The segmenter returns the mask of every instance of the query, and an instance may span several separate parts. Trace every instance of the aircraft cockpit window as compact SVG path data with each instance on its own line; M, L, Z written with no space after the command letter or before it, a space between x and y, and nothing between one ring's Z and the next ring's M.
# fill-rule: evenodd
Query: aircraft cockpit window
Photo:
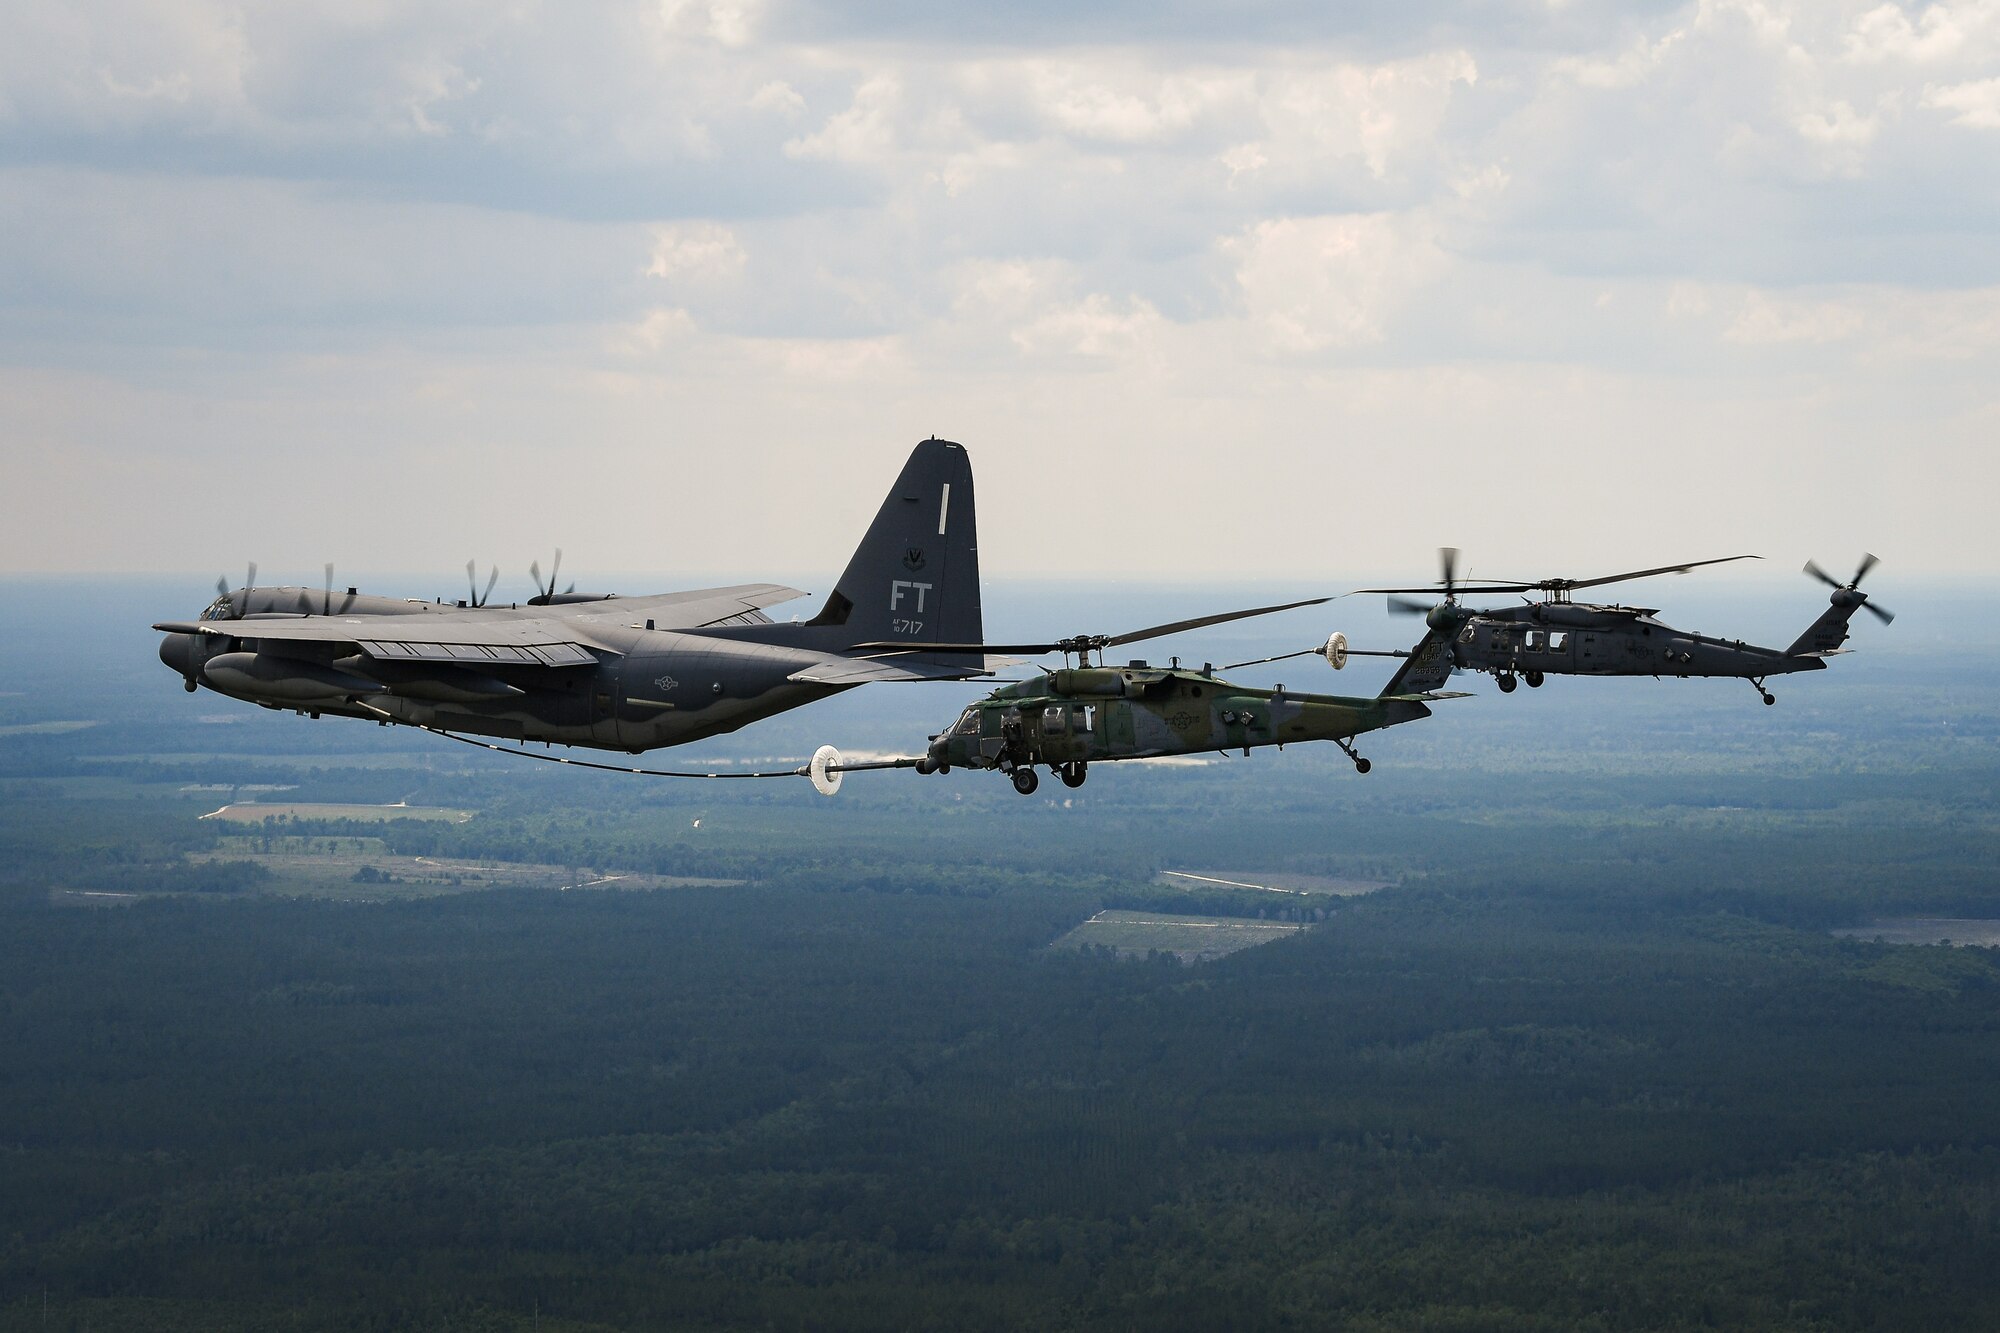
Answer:
M227 595L220 595L201 613L200 619L205 621L224 620L234 617L232 603Z
M978 710L973 708L967 708L956 722L954 729L958 734L967 735L977 735L980 729L980 719Z

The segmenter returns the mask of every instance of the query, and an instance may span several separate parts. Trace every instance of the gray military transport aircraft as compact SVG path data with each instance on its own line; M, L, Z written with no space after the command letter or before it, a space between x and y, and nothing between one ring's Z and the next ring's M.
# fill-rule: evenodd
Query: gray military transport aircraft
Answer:
M713 736L868 682L956 680L991 674L983 653L926 651L927 641L980 642L982 621L972 472L963 445L931 438L916 447L823 608L808 622L775 623L762 609L808 595L777 584L752 584L630 597L548 589L526 603L493 606L477 595L455 604L322 590L255 586L225 589L195 622L162 622L161 658L186 684L271 708L507 738L638 752Z

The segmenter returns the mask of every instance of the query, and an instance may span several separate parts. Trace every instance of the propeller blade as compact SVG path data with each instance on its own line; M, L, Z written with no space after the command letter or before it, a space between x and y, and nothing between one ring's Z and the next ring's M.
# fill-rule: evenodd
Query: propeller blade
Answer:
M493 569L487 585L477 604L483 606L489 602L491 595L501 573L496 564Z
M468 582L469 605L475 606L479 605L476 578L476 561L468 560L466 567Z
M1404 615L1427 615L1433 607L1401 597L1391 596L1388 600L1388 609L1391 614Z
M1809 560L1803 568L1803 572L1833 588L1838 589L1842 587L1838 580L1831 576L1814 561Z
M563 554L562 549L558 547L554 549L554 561L550 570L548 592L553 596ZM569 590L574 591L574 583Z
M1445 589L1448 597L1452 595L1453 587L1456 581L1456 571L1461 552L1459 548L1444 547L1439 549L1441 576L1441 582Z
M1873 567L1879 563L1879 559L1871 553L1865 553L1852 581L1847 585L1850 589L1856 587Z
M538 560L531 562L531 578L537 589L538 594L546 595L547 591L542 584Z
M227 597L230 591L227 584L226 576L218 576L216 586L219 596Z
M331 590L333 585L334 571L334 566L333 562L326 562L324 569L325 574L324 593L321 615L331 615Z
M1863 602L1863 608L1873 614L1885 625L1893 622L1895 614L1888 610L1871 602Z

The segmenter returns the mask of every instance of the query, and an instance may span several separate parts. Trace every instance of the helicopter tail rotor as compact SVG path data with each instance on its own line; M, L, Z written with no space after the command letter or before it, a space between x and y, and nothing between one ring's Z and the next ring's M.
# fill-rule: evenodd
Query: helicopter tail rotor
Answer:
M1853 577L1844 584L1829 574L1814 561L1808 560L1804 567L1806 574L1834 589L1832 604L1837 607L1857 607L1868 611L1886 625L1894 621L1894 613L1871 602L1866 594L1859 591L1858 585L1879 562L1879 558L1871 553L1864 553Z

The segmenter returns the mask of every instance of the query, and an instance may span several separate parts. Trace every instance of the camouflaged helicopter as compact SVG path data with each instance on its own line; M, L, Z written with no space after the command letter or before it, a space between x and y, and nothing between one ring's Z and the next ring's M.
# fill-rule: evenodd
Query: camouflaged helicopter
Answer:
M1887 625L1894 615L1871 601L1857 586L1879 560L1866 553L1853 578L1843 584L1809 560L1803 572L1833 588L1829 606L1788 648L1776 649L1676 629L1657 619L1656 609L1572 602L1571 594L1578 590L1758 557L1740 555L1592 578L1464 583L1457 581L1458 550L1441 548L1441 582L1427 587L1363 589L1359 592L1390 594L1391 612L1424 616L1428 629L1413 653L1448 652L1456 668L1492 673L1502 693L1513 693L1519 681L1538 688L1549 674L1744 678L1751 682L1766 706L1776 701L1764 682L1768 676L1824 669L1827 658L1842 652L1852 614L1864 608ZM1463 595L1541 593L1543 598L1515 606L1479 610L1459 604ZM1444 600L1433 605L1409 601L1394 594L1441 593Z
M923 774L949 773L954 767L1005 772L1019 793L1031 795L1039 786L1038 766L1045 766L1069 788L1082 787L1092 763L1195 754L1321 740L1338 744L1362 775L1372 767L1351 743L1359 734L1427 717L1431 700L1467 696L1435 692L1451 670L1448 655L1409 655L1379 695L1371 697L1335 696L1241 685L1219 678L1210 664L1197 669L1135 661L1119 667L1103 664L1104 649L1222 622L1325 602L1317 599L1198 618L1117 635L1083 635L1052 642L985 645L921 645L926 652L1062 653L1067 664L1008 684L966 708L950 726L933 737L923 757L846 764L832 746L821 747L805 771L822 793L832 795L845 771L908 766ZM1349 655L1344 635L1333 634L1319 651L1338 670Z

